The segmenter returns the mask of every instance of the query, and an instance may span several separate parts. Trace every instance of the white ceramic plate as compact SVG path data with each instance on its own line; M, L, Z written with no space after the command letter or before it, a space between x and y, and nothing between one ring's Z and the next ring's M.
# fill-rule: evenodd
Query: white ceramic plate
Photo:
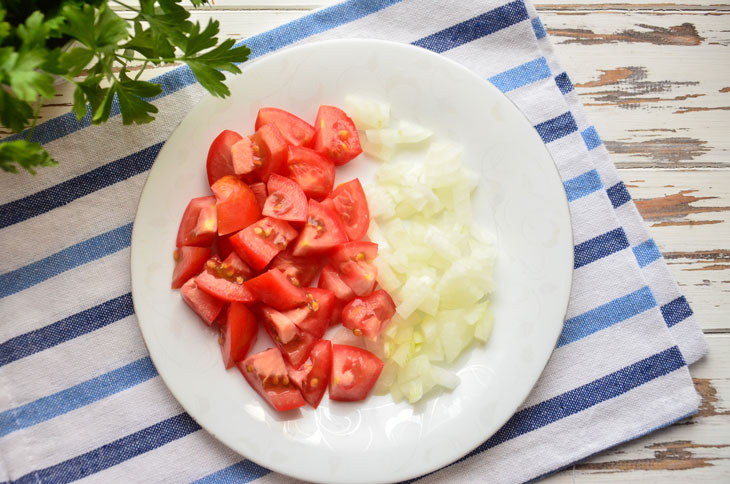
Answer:
M573 262L572 234L565 193L553 161L534 129L512 103L493 86L458 64L423 49L383 41L349 40L300 45L244 66L244 73L229 80L232 96L224 101L207 96L195 106L165 144L152 168L140 200L133 231L131 261L134 306L153 363L175 397L201 426L231 448L264 467L305 480L338 483L386 482L411 478L437 469L467 454L500 428L524 400L542 372L560 333L570 290ZM359 403L337 403L325 398L317 410L306 407L283 419L255 394L236 369L224 370L215 332L204 326L169 287L173 266L172 253L179 221L190 198L209 194L204 167L209 144L223 128L246 134L252 132L257 110L263 106L279 106L313 122L319 104L341 105L349 93L390 103L394 117L416 122L465 147L465 162L482 176L473 200L475 221L495 234L498 242L497 291L492 302L497 324L488 345L474 348L453 365L463 382L455 391L442 393L414 407L406 403L395 404L389 396L373 397ZM359 176L363 182L371 181L376 161L359 158L338 171L338 182ZM273 346L262 331L254 351Z

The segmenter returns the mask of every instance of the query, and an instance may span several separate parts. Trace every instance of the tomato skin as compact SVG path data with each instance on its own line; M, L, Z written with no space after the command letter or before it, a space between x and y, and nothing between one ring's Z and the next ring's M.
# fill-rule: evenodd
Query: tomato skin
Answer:
M346 241L347 237L341 221L337 215L325 206L314 200L310 199L309 202L307 223L302 230L292 252L296 256L301 256L327 252Z
M337 107L323 105L319 107L315 123L315 134L312 145L315 150L338 166L345 164L363 152L354 122L348 117L346 113Z
M288 368L290 380L297 386L306 402L314 408L317 408L323 397L327 389L332 366L332 349L331 342L327 340L319 340L312 348L309 358L305 361L300 369L296 369L290 366Z
M364 298L356 298L351 301L343 308L342 315L342 322L344 327L351 329L357 336L362 335L374 341L382 332L390 321L396 311L396 306L389 294L385 291L381 289Z
M342 220L349 240L354 241L362 239L367 233L370 219L368 203L363 189L358 178L356 178L348 182L341 184L327 197L332 200L335 209Z
M322 258L315 256L309 256L297 257L292 254L292 249L291 247L284 251L280 252L270 263L269 267L281 270L287 278L294 286L299 287L309 286L318 274L323 265Z
M330 399L338 401L359 401L365 399L376 382L384 366L382 361L375 354L363 349L347 345L333 344L333 360L329 386Z
M263 352L248 356L244 361L237 363L238 368L251 387L273 408L278 411L285 411L297 408L305 405L305 401L299 391L289 378L287 368L281 353L277 348L271 348Z
M367 296L373 291L377 282L377 268L372 262L377 255L378 246L374 243L365 241L354 241L342 244L330 255L329 259L334 268L338 271L342 279L353 291L358 296Z
M253 183L249 185L250 190L251 189L255 196L260 209L263 210L265 203L266 199L268 196L266 184L262 182L256 182L258 183Z
M174 254L175 262L175 267L173 272L171 288L175 290L179 288L192 277L199 273L210 256L211 250L207 248L199 247L192 247L184 246L175 250Z
M306 222L308 206L306 195L302 189L296 182L289 178L276 174L272 174L269 178L267 185L268 197L262 210L263 215L287 221L298 222Z
M216 249L219 257L224 259L234 252L234 248L230 241L231 235L225 236L220 236L216 238Z
M327 196L332 190L335 178L335 165L330 161L311 149L302 147L290 146L287 155L287 165L289 172L288 176L300 185L307 197L313 198L317 200L321 200Z
M204 197L193 198L189 203L183 215L178 231L176 242L176 247L189 246L209 247L213 244L217 231L217 218L215 197L208 196Z
M231 175L220 178L210 187L216 198L218 225L218 235L225 235L242 229L259 220L261 215L255 196L247 184L236 177Z
M220 338L221 348L224 364L226 369L233 367L235 363L243 360L257 339L258 331L258 325L254 316L244 303L232 302L229 307L226 316L224 324L220 327Z
M255 124L255 130L259 130L263 126L269 124L275 125L281 133L287 144L294 146L304 146L308 145L314 136L316 130L310 124L298 117L282 109L269 107L259 109Z
M194 278L190 278L181 288L181 296L184 302L209 326L213 323L220 313L225 305L224 301L218 299L199 289L196 284Z
M236 175L246 175L254 173L265 184L272 173L286 173L286 162L288 145L276 126L272 124L267 124L258 129L254 134L242 139L231 147L233 168Z
M242 135L230 130L223 130L215 139L210 146L206 162L207 174L209 185L213 185L217 180L227 175L232 175L235 173L233 167L231 148L234 144L242 139Z
M271 338L280 350L286 361L295 368L299 368L309 356L312 348L318 339L309 333L304 331L297 327L294 323L287 315L267 306L261 306L259 310L265 329Z
M257 270L264 269L277 254L288 247L289 243L298 235L296 230L290 226L287 222L269 217L265 217L232 236L230 241L234 248L241 258Z
M290 310L283 313L286 316L300 329L309 333L318 339L322 338L330 324L335 298L333 293L329 290L317 288L304 288L306 305L302 307Z
M258 300L278 310L283 311L297 307L306 303L304 292L302 289L291 284L284 274L279 269L272 269L256 277L245 282L246 287L254 294Z
M339 274L331 264L327 264L322 270L318 284L319 288L330 290L335 297L333 304L333 308L330 321L330 326L340 323L343 309L347 303L356 297L351 288L344 282Z
M245 272L237 271L227 262L223 262L216 256L214 256L205 263L205 269L195 277L195 284L203 291L218 299L228 302L254 302L256 299L244 284L245 278ZM232 253L228 260L235 255Z

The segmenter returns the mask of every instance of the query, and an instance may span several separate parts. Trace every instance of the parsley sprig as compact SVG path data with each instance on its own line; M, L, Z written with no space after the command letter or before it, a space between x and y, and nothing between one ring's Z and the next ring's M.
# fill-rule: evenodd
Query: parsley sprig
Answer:
M55 96L54 76L61 77L74 84L73 111L79 120L88 114L93 124L102 124L109 118L116 97L123 124L142 124L152 122L159 109L148 101L163 92L159 84L139 79L147 66L182 62L188 65L200 84L214 96L225 97L230 94L222 71L241 73L237 64L246 61L251 51L245 46L234 47L234 39L226 39L219 43L219 22L211 19L205 26L189 20L190 13L180 5L181 0L139 0L138 5L132 6L116 0L58 0L50 7L44 2L44 10L37 9L19 19L11 0L6 7L0 7L0 123L15 133L26 131L23 138L0 143L0 170L17 173L22 169L34 174L37 167L58 164L39 143L31 141L40 108L45 101ZM111 1L134 13L132 18L123 18L109 7ZM191 0L194 6L201 6L207 0ZM21 0L26 6L37 2Z

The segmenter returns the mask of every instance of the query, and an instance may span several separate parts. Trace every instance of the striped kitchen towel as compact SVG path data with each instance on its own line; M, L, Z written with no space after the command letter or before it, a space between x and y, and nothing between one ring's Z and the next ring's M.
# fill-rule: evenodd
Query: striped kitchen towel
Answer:
M165 93L153 102L161 111L153 125L123 127L117 110L105 126L91 126L88 118L78 123L71 113L39 125L34 134L61 163L59 167L41 170L37 176L0 176L0 315L0 482L193 482L283 482L289 480L243 459L201 429L180 407L157 375L141 338L130 296L129 250L132 221L146 175L166 138L204 92L186 67L159 77ZM649 236L594 127L588 121L568 77L559 64L534 8L522 0L445 2L436 0L354 0L325 8L286 25L245 40L254 60L292 44L335 38L377 38L413 44L449 57L493 83L519 107L546 143L560 171L569 201L575 242L575 266L573 290L564 330L542 377L524 404L502 429L457 463L423 478L420 482L519 482L539 478L590 455L697 412L698 400L687 366L707 352L703 336L653 240Z

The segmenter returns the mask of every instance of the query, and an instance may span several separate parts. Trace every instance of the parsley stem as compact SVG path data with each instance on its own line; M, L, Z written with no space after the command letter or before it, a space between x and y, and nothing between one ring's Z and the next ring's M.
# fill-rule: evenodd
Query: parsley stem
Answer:
M129 10L139 12L140 10L126 4L118 0L112 0L116 3L120 5Z
M135 81L138 80L141 75L148 65L149 63L149 61L145 61L143 65L139 71L137 73L134 78Z
M36 106L35 110L33 114L33 120L26 137L26 140L30 142L36 126L43 103L41 98L39 96Z

